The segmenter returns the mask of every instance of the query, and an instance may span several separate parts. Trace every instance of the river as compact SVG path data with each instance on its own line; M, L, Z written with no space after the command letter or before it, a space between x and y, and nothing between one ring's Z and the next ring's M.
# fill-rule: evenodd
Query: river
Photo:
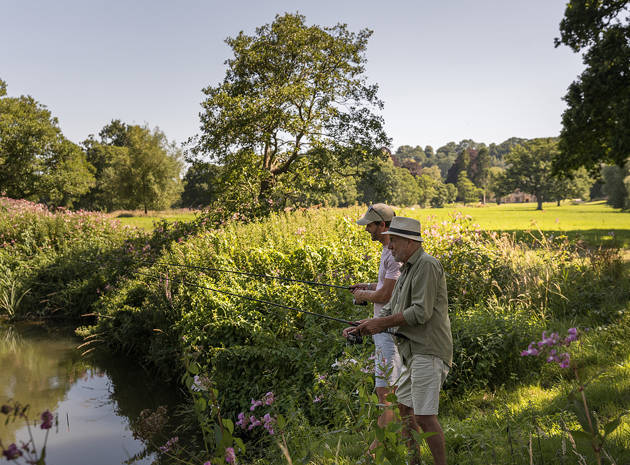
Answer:
M30 405L28 413L36 446L41 450L46 432L40 429L39 414L48 409L56 415L55 425L49 430L46 452L46 465L112 465L126 463L142 465L152 463L156 455L148 452L146 443L134 437L133 430L143 409L155 410L159 405L174 406L177 402L172 388L163 385L139 366L130 363L123 357L114 358L105 354L91 354L84 358L77 347L82 341L73 336L71 331L60 329L47 329L44 325L31 323L17 326L0 326L0 405L12 400ZM28 441L29 435L24 419L18 419L5 425L5 415L0 418L0 438L5 448L13 442Z

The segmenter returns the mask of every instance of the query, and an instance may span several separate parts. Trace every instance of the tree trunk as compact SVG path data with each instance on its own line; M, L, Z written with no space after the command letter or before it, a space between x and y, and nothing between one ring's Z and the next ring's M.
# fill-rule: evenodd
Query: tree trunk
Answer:
M541 197L537 196L536 195L537 199L537 210L543 210L543 199Z
M560 207L561 205L561 199L558 199L557 202L557 206Z

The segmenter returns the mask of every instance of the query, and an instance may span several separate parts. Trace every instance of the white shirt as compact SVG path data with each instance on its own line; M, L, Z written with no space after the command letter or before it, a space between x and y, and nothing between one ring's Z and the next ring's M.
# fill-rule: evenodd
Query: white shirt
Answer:
M390 279L397 280L400 275L400 268L402 264L395 260L391 252L387 247L383 247L380 261L377 286L376 285L376 290L380 289L384 285L385 279ZM379 317L381 308L383 307L385 303L374 303L374 317Z

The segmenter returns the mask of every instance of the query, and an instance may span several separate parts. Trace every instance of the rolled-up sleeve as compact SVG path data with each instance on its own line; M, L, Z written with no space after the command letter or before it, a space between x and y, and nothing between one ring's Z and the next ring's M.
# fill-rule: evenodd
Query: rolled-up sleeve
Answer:
M411 305L404 309L402 313L407 325L412 326L424 325L431 318L433 314L436 297L438 277L438 270L429 263L424 263L421 270L412 278L416 281L411 285Z

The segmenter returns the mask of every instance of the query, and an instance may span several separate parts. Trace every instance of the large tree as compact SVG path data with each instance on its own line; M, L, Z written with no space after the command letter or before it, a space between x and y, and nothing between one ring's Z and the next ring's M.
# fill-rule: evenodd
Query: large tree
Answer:
M333 173L349 175L348 168L357 168L369 161L386 156L380 148L390 144L384 131L382 117L376 113L383 107L377 96L377 86L367 83L364 73L366 46L372 31L365 29L353 34L343 23L331 27L307 26L304 16L297 14L278 15L272 23L257 28L255 35L240 34L226 40L234 55L227 62L227 73L222 83L203 89L207 99L202 103L201 132L194 140L191 152L194 159L209 157L222 166L226 175L234 171L237 179L244 170L248 173L244 188L251 190L252 181L256 184L254 201L267 206L275 196L282 197L284 188L296 170L315 176L329 177Z
M570 86L564 100L569 104L562 117L563 128L561 132L560 151L554 160L554 170L559 172L583 166L597 172L602 161L622 166L630 155L630 71L630 3L626 0L572 0L567 3L564 17L560 24L561 37L556 40L556 46L567 45L576 52L583 52L583 59L586 69Z
M88 190L94 183L93 168L87 163L85 155L79 147L65 138L59 128L57 119L51 115L50 111L30 96L10 97L6 96L6 83L0 79L0 138L0 191L11 197L41 201L54 205L72 206L75 199Z
M221 190L220 185L220 167L211 163L203 162L194 162L188 169L183 179L184 188L181 197L181 204L183 207L198 208L207 207L218 198L218 192Z
M505 156L505 160L508 166L504 174L504 184L510 186L511 190L517 189L536 196L537 202L537 209L542 210L543 201L555 200L555 194L558 181L552 175L552 159L558 154L558 144L556 140L549 138L545 139L533 139L513 148L511 152Z
M162 209L170 207L179 197L182 189L180 176L182 167L181 152L173 143L169 143L164 133L157 128L152 130L147 127L135 125L129 125L118 120L114 120L103 128L100 133L100 142L92 136L84 142L89 159L96 168L97 186L84 200L90 207L108 210L123 208L130 209L143 208L146 213L150 209Z

